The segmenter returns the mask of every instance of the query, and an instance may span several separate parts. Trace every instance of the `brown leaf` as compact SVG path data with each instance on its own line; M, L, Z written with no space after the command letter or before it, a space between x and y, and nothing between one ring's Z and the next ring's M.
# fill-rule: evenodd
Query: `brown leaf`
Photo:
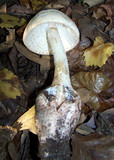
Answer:
M104 24L104 27L101 26L103 25L100 19L98 23L99 25L98 27L95 22L95 21L96 20L90 17L84 16L83 17L78 19L78 27L80 31L81 35L81 41L86 38L90 39L90 40L94 41L95 37L99 36L105 40L103 41L108 41L109 39L109 35L106 33L102 32L101 28L103 28L106 26Z
M89 11L88 10L88 7L83 5L83 7L81 4L77 4L77 3L71 7L73 8L72 12L72 18L74 19L78 19L84 16L85 12Z
M52 2L45 6L46 9L62 9L66 6L64 6L58 3L54 3Z
M71 74L75 73L81 69L82 67L84 70L85 65L84 67L84 62L83 58L84 60L83 53L82 51L78 51L77 47L72 50L68 52L67 51L67 56L69 64L69 67Z
M86 3L90 6L88 7L92 7L96 5L104 2L104 0L93 0L95 1L88 0L84 0L83 3L83 4Z
M113 11L111 6L112 4L114 7L114 3L113 1L111 5L108 4L102 4L101 6L104 10L105 8L105 10L107 13L106 19L110 22L106 27L105 30L105 32L109 31L114 24L113 25L113 21L112 17Z
M105 134L106 135L114 135L114 118L113 120L114 114L114 108L110 108L112 109L108 109L101 113L97 113L96 117L95 118L95 123L97 127L96 127L95 131L101 133Z
M7 146L8 142L10 142L14 137L17 133L17 130L9 126L3 126L5 127L0 126L0 158L1 160L5 160L7 155Z
M27 15L35 14L35 10L34 12L33 9L29 8L30 9L26 9L26 7L18 4L19 5L16 4L8 8L7 9L7 13L17 15L21 15L21 16L26 14Z
M9 143L8 144L8 154L9 154L11 159L14 160L26 159L27 160L29 155L31 157L29 148L28 149L29 145L29 134L27 130L26 131L22 131L18 132L11 142ZM35 148L35 146L32 147Z
M20 38L22 38L24 30L25 30L25 28L27 25L26 24L24 25L16 31L16 32Z
M97 160L95 159L101 160L105 160L109 159L112 160L114 156L114 151L113 147L114 141L114 137L109 135L105 135L97 133L94 133L86 136L84 136L77 134L72 136L72 144L73 154L71 160L84 160L82 159L87 160Z
M9 58L13 69L15 74L17 74L17 56L18 52L14 44L9 53Z
M6 36L6 41L4 41L4 42L0 44L0 51L4 51L12 47L15 41L15 30L13 29L7 29L9 33L10 34Z
M52 0L52 9L53 7L56 8L55 6L59 6L58 5L62 7L62 8L67 7L69 6L70 2L69 0ZM59 9L59 8L58 7L58 9Z
M28 49L25 47L20 43L16 41L15 44L16 47L18 51L22 54L27 58L32 61L37 63L41 65L41 69L43 73L44 70L44 72L52 68L53 66L53 57L51 56L43 56L41 57L40 55L36 55L36 54L32 52Z
M114 10L113 8L114 4L113 0L110 0L110 1L104 4L99 5L95 6L92 10L93 10L93 14L92 17L96 19L102 19L102 22L103 20L106 24L105 28L105 32L109 31L110 29L114 27L114 22L113 24L114 18L113 14Z
M114 55L112 55L112 56L108 58L107 63L106 61L105 65L103 65L101 69L102 69L104 74L110 79L113 84L114 84L114 69L113 71L114 65Z
M68 16L70 17L72 15L72 11L71 7L67 7L61 10L61 12L62 12Z
M106 16L106 14L102 8L98 8L98 9L93 11L93 13L92 17L96 19L102 18L102 17Z
M28 8L26 9L30 8L30 4L29 0L20 0L20 4L23 5L24 5Z
M106 110L114 107L114 97L111 98L107 100L103 100L103 99L99 101L101 107L96 111L101 112L102 112Z
M6 13L7 7L5 2L1 7L0 5L0 13Z
M114 118L113 120L114 116L114 108L110 108L112 109L109 109L101 113L101 115L103 118L104 119L107 121L108 126L113 128L114 130ZM114 98L113 101L114 103Z
M102 91L106 91L112 84L108 78L101 72L80 72L78 73L77 73L71 77L71 80L73 88L78 92L81 97L83 103L85 103L92 109L97 110L101 107L99 101L99 93Z

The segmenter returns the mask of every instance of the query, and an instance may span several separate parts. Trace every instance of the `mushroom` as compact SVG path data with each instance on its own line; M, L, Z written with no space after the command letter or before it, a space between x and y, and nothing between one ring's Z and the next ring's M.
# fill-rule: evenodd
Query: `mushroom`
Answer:
M24 32L23 41L26 47L37 54L44 55L54 55L54 66L55 64L54 78L51 86L45 89L37 96L36 101L36 124L40 145L40 153L41 159L47 159L60 160L65 159L65 160L69 159L70 154L69 149L69 142L70 136L77 124L80 117L81 109L81 101L80 97L76 91L72 87L70 79L68 63L67 59L66 52L72 49L79 44L79 31L77 27L73 21L63 13L57 10L53 9L49 9L40 12L29 22Z

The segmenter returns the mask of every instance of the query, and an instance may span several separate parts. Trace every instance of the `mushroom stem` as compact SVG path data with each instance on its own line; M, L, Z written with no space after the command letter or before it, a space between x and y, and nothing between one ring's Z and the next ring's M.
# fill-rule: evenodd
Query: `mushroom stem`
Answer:
M71 83L69 75L69 71L67 59L66 53L60 37L59 34L58 30L55 28L53 27L49 29L47 33L47 36L49 44L50 52L53 54L54 58L55 69L53 83L52 81L52 86L57 85L63 86L61 85L67 86L71 88Z

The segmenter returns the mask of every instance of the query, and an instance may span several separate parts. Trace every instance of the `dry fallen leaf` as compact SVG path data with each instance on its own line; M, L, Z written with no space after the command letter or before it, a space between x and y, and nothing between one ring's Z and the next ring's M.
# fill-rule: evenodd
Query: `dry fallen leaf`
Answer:
M114 69L113 71L114 67L114 55L112 55L112 56L108 58L107 63L106 61L105 66L104 64L102 68L100 68L104 71L102 72L107 75L107 78L108 76L114 85Z
M108 23L108 24L105 29L105 32L109 31L113 26L114 28L114 21L113 23L114 18L113 14L114 8L113 10L114 6L114 1L109 1L109 3L103 4L99 7L102 7L104 9L107 14L106 15L106 19Z
M90 6L88 7L92 7L105 1L103 0L93 0L95 1L91 0L84 0L83 3L83 4L86 3Z
M4 51L12 47L15 41L15 29L7 29L9 33L10 34L6 36L6 41L5 41L1 43L0 44L0 51Z
M72 136L72 148L73 152L71 160L77 160L75 159L80 160L113 160L114 154L114 137L110 135L105 135L98 133L92 133L92 134L85 136L79 135L81 134L76 134Z
M21 18L21 19L14 16L13 16L6 14L1 14L0 17L0 27L2 28L6 27L7 28L14 28L16 26L21 26L25 24L26 22L27 21L23 18Z
M0 5L0 13L6 13L7 11L7 7L5 2L1 7Z
M16 128L20 130L28 130L35 134L37 134L37 132L35 122L35 106L34 106L31 108L26 112L13 124L13 128Z
M30 4L29 0L20 0L20 4L23 5L24 5L28 8L26 9L30 8Z
M114 45L111 43L104 43L103 39L100 37L96 37L94 42L93 46L89 48L84 51L84 55L85 59L84 59L87 67L88 66L94 66L92 65L102 67L105 63L107 60L110 55L111 57L111 55L114 50Z
M32 8L26 8L26 6L17 4L16 4L12 5L12 6L7 8L7 13L13 15L17 15L22 16L25 15L23 16L27 15L31 15L35 14L35 10L34 12Z
M114 118L113 120L114 114L114 109L112 108L110 109L108 109L101 113L97 113L97 115L95 117L95 121L96 127L95 131L101 133L105 134L106 135L114 135Z
M49 3L45 0L29 0L31 3L33 10L38 10L42 7L43 7Z
M6 158L8 153L7 152L7 146L8 142L10 142L14 137L17 133L17 130L13 128L10 126L3 126L5 127L0 126L0 160L6 160Z
M19 85L19 81L16 75L15 75L10 71L7 69L3 69L1 70L0 71L0 100L11 98L17 99L16 98L16 96L21 96L22 93L24 93L21 89Z
M90 108L91 109L97 110L101 107L99 101L99 93L102 91L106 91L112 84L110 80L101 72L81 72L77 73L71 77L71 80L73 88L78 92L81 97L83 103L86 103Z

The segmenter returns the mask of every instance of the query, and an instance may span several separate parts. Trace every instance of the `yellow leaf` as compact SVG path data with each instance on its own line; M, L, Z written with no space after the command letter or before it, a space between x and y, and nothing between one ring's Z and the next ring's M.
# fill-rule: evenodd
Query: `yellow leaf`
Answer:
M0 98L1 100L9 98L13 98L16 99L16 96L21 96L21 94L18 88L14 87L9 83L8 82L4 82L0 81Z
M13 127L18 129L21 130L26 130L26 129L30 131L35 134L37 134L37 131L35 123L35 106L32 107L19 118L13 125Z
M96 37L96 38L92 47L89 48L84 51L84 55L85 59L84 59L87 67L88 66L90 65L91 66L95 65L93 66L99 66L99 67L103 66L106 62L109 56L111 56L111 55L114 50L114 45L111 43L104 43L103 39L100 37Z
M0 80L6 80L4 79L10 80L16 78L16 75L15 75L10 71L8 69L4 68L5 69L0 70Z
M30 0L31 4L32 4L33 10L38 10L44 6L48 4L49 3L44 0Z
M0 22L1 20L0 25L1 28L7 27L5 28L14 28L16 26L21 26L25 24L26 20L23 18L21 18L21 19L14 16L13 16L6 14L0 14Z
M19 81L16 75L15 75L10 71L7 69L3 69L1 70L0 71L0 100L6 99L8 98L12 98L16 99L16 96L21 96L22 92L23 93L19 85Z

